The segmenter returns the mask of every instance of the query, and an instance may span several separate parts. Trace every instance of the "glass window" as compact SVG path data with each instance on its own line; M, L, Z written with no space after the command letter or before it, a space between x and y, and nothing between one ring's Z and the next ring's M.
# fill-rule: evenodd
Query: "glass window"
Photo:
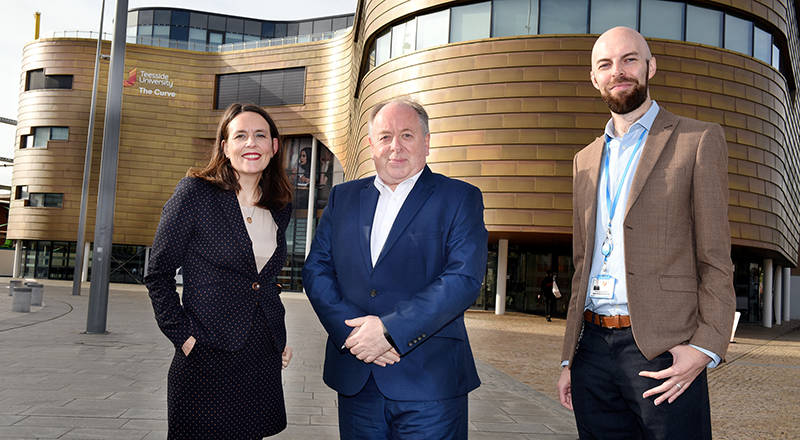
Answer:
M490 1L462 6L456 6L451 9L451 17L450 42L468 41L489 38L490 34L491 12L491 3Z
M190 25L191 27L207 29L208 25L208 15L202 13L190 12Z
M417 39L416 37L417 49L419 50L448 43L449 29L449 10L445 10L439 12L423 15L417 18ZM377 58L380 59L380 53Z
M411 52L415 50L416 23L416 19L396 26L392 30L391 57L394 58Z
M187 11L183 11L173 10L171 17L171 25L175 26L179 26L188 27L190 20L190 13Z
M38 127L34 129L33 143L32 148L46 148L47 144L50 139L50 127Z
M376 65L382 64L384 62L389 60L391 55L391 32L388 31L378 37L376 41Z
M226 18L222 16L214 15L208 15L208 30L225 31L226 29Z
M145 25L143 26L138 26L137 41L140 44L145 44L150 45L152 37L152 31L153 25Z
M244 24L244 34L260 36L261 34L262 27L260 22L251 20L246 20Z
M348 27L352 27L354 24L354 15L351 15L347 17L348 25Z
M27 202L27 206L34 207L50 207L61 208L63 205L63 194L47 193L31 193Z
M170 32L170 26L155 25L153 28L153 40L154 40L152 45L156 46L167 47L169 46Z
M239 18L227 17L226 31L232 33L239 33L239 34L243 33L244 25L244 20Z
M332 28L332 19L325 19L323 20L318 20L313 22L313 32L314 34L327 32L331 32Z
M686 41L710 45L717 47L722 47L722 34L724 14L722 11L714 10L691 5L687 5L686 16Z
M129 28L138 25L138 11L129 11L128 14L127 21L127 25Z
M297 36L299 31L299 24L297 23L288 23L287 26L287 31L286 36Z
M170 40L177 41L181 41L183 42L188 41L189 32L189 28L187 27L171 26L170 33Z
M776 45L772 45L772 61L771 65L776 69L780 69L780 50Z
M341 17L339 18L334 18L332 21L332 30L335 31L346 29L348 27L347 22L347 17Z
M138 19L137 24L140 25L152 25L153 21L154 11L152 10L140 10L138 15Z
M540 34L587 34L589 0L540 0Z
M211 45L219 45L223 44L223 35L222 33L214 32L209 32L208 37L208 44Z
M768 64L771 64L772 46L772 35L769 33L755 26L754 33L754 57Z
M68 127L52 127L50 136L51 140L58 140L67 141L69 138L69 131Z
M136 35L138 28L138 26L129 26L128 28L127 26L126 39L126 43L136 43Z
M493 8L492 37L502 37L524 35L535 35L538 31L538 0L493 0Z
M263 23L262 24L262 29L261 34L263 38L273 38L275 35L275 24L270 22L265 22Z
M71 89L72 87L73 75L45 75L44 69L30 70L26 74L26 91L44 89Z
M313 22L310 21L306 22L299 23L298 35L309 35L313 33Z
M157 9L154 12L154 18L153 25L171 25L171 10Z
M640 28L643 36L651 38L660 38L678 40L683 40L684 32L684 25L685 3L660 0L642 0L641 7L641 24Z
M200 29L190 28L189 31L189 50L201 51L205 51L205 49L207 38L207 31L204 29Z
M725 48L749 55L753 55L753 23L749 21L745 20L726 14L725 21Z
M230 33L226 33L225 38L225 44L238 43L242 42L244 37L240 34L232 33L228 32Z
M601 34L610 29L617 26L625 26L634 29L638 29L638 14L639 0L591 0L590 27L590 34Z
M286 37L288 32L287 24L285 23L275 23L275 35L273 35L277 38Z
M28 199L29 197L28 191L28 187L29 186L26 185L22 186L17 186L16 188L15 199L21 200Z

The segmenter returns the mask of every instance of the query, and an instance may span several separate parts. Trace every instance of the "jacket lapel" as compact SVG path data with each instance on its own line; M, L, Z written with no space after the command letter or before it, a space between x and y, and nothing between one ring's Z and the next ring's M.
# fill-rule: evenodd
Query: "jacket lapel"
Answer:
M604 156L604 148L605 144L604 137L597 139L594 143L590 144L587 151L586 163L589 167L586 173L587 177L586 185L586 189L580 189L581 193L588 195L588 214L585 218L586 223L583 228L586 232L586 251L585 255L590 256L594 253L595 236L597 220L598 207L597 203L599 186L602 167ZM591 269L591 263L584 266Z
M360 246L365 264L366 264L370 273L372 272L373 268L371 261L371 252L370 248L371 230L378 200L380 194L378 190L374 185L374 179L368 179L360 194L359 211L359 219L358 232Z
M625 214L626 216L631 208L638 198L661 155L675 128L677 123L677 117L661 108L654 120L642 150L641 156L633 178L627 202Z
M426 165L421 175L403 204L393 224L376 264L377 266L396 242L406 228L416 215L427 199L433 193L435 185L433 173Z
M230 191L220 191L217 192L219 202L225 218L229 226L228 231L233 235L237 245L241 247L249 257L246 262L239 262L247 265L247 270L251 272L257 272L254 255L250 238L243 221L242 216L241 209L235 194Z

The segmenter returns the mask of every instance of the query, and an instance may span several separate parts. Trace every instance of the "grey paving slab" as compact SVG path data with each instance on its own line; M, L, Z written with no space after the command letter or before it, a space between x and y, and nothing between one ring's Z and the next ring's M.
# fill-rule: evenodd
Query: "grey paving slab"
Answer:
M85 334L88 285L84 285L81 296L71 296L71 283L45 280L44 307L23 316L3 309L7 302L0 301L0 395L0 440L19 439L131 439L166 440L166 376L174 349L157 328L146 291L142 286L111 285L106 334ZM337 395L322 382L322 365L326 336L304 294L288 292L282 298L287 310L288 343L295 349L292 364L283 374L288 428L273 438L284 440L338 439ZM500 440L561 439L563 434L576 439L572 415L550 399L478 359L477 364L483 385L470 395L470 438Z

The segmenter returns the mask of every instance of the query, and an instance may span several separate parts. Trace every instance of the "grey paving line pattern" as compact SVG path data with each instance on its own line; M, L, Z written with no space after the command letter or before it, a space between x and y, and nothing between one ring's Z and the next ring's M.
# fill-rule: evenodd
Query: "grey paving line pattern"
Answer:
M0 439L117 439L162 440L166 438L166 375L174 349L157 328L146 291L142 286L112 285L109 296L108 333L100 335L84 334L89 291L87 283L79 296L71 296L71 282L45 281L45 306L29 314L10 313L10 298L0 289ZM322 381L325 334L303 293L287 292L282 295L287 311L288 342L295 350L295 356L289 368L284 371L284 388L289 427L274 439L338 439L336 396ZM483 385L470 394L470 440L575 440L577 436L573 415L556 402L483 362L476 360ZM7 279L0 278L0 286L7 285Z

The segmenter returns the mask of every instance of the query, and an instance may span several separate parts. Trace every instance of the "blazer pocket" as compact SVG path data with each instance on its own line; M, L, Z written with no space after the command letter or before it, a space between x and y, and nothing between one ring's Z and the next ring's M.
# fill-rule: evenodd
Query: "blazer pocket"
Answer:
M661 276L659 279L661 289L667 291L697 292L697 288L698 282L696 277L682 276Z

